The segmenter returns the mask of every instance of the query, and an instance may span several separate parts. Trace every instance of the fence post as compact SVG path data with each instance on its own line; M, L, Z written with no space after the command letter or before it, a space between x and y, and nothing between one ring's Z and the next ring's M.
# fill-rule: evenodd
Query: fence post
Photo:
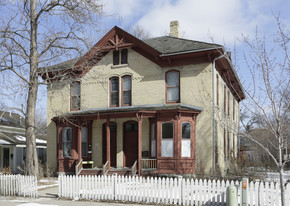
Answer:
M182 205L183 203L183 183L182 185L183 180L182 182L183 178L182 176L178 176L178 185L180 185L180 197L179 195L180 198L178 202L180 202L177 204Z
M247 206L248 204L247 196L248 190L248 178L244 178L242 179L242 183L241 187L242 185L241 192L241 206Z

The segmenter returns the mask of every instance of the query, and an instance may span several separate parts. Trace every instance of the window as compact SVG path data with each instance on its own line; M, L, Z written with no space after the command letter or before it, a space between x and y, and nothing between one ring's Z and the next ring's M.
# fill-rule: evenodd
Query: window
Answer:
M125 126L126 133L127 132L134 132L138 131L138 123L136 122L127 122Z
M233 158L235 158L235 135L233 133Z
M228 111L228 117L230 114L230 94L228 90L228 97L227 95L228 99L227 107Z
M130 106L131 104L131 76L123 76L122 79L122 106Z
M152 123L151 126L151 157L156 157L156 123Z
M186 122L184 123L182 123L182 138L181 153L181 157L191 157L191 124Z
M121 64L127 64L128 62L127 63L128 57L128 50L127 49L123 49L122 51L121 49Z
M226 131L224 128L224 136L223 134L224 138L224 159L226 159Z
M70 157L71 155L71 151L72 135L72 129L68 127L64 127L66 128L63 128L62 133L62 137L63 153L63 157Z
M166 73L166 101L169 102L180 102L180 82L179 71L170 71Z
M113 51L113 65L119 65L121 61L121 64L127 64L128 62L128 51L127 49L123 49L122 51L121 49L121 60L120 57L120 53L119 49L118 51Z
M113 51L113 65L118 65L119 63L119 51Z
M235 120L235 98L233 98L233 120Z
M173 142L174 136L174 130L173 128L174 124L170 122L167 122L162 124L162 132L161 149L161 156L164 157L173 157L173 153L174 149L173 145L174 141Z
M79 110L80 108L80 100L81 96L80 91L80 82L73 82L71 85L70 91L71 93L71 110Z
M227 131L227 147L228 145L227 152L227 156L229 159L230 155L230 140L229 131Z
M81 128L82 140L81 144L82 150L82 157L87 157L88 147L88 129L87 127L83 127Z
M112 77L110 80L110 106L113 107L118 107L119 105L119 78L117 77Z
M224 86L224 112L226 115L226 86Z
M217 74L216 77L216 102L217 100L216 104L219 105L219 78Z

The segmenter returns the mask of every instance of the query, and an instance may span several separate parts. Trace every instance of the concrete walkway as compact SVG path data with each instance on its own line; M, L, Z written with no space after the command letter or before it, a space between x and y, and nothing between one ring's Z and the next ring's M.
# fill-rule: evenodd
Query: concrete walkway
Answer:
M64 199L58 199L58 186L52 186L54 187L49 187L41 189L39 189L38 194L39 197L37 198L14 197L0 196L0 205L3 206L89 206L87 205L94 206L141 206L141 204L124 203L120 203L105 201L107 202L87 201L84 200L80 201L76 201ZM146 205L149 206L151 205Z

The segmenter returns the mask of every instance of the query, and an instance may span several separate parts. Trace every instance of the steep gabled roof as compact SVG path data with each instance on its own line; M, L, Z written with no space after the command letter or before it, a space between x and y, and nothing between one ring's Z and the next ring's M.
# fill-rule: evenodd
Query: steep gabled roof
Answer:
M216 57L221 57L217 62L218 67L217 68L224 80L228 85L236 99L239 101L245 98L238 76L237 76L229 59L224 56L225 50L223 46L216 44L190 40L167 36L148 39L143 41L135 37L127 32L116 26L115 26L94 46L82 57L71 60L43 69L40 74L44 80L59 75L72 75L80 78L85 74L110 51L128 48L132 49L153 62L163 68L208 62L212 62Z

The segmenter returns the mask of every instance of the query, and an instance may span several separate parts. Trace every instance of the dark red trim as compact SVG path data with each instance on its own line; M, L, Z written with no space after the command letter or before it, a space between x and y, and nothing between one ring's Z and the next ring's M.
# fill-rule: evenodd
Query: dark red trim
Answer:
M180 71L178 70L170 70L166 72L165 73L165 95L166 101L164 101L168 104L173 103L180 103ZM179 97L177 101L168 101L167 98L167 88L176 88L176 86L172 87L173 86L168 87L170 86L167 86L167 77L168 73L172 73L170 72L178 72L179 80L179 86L178 84L179 92Z

